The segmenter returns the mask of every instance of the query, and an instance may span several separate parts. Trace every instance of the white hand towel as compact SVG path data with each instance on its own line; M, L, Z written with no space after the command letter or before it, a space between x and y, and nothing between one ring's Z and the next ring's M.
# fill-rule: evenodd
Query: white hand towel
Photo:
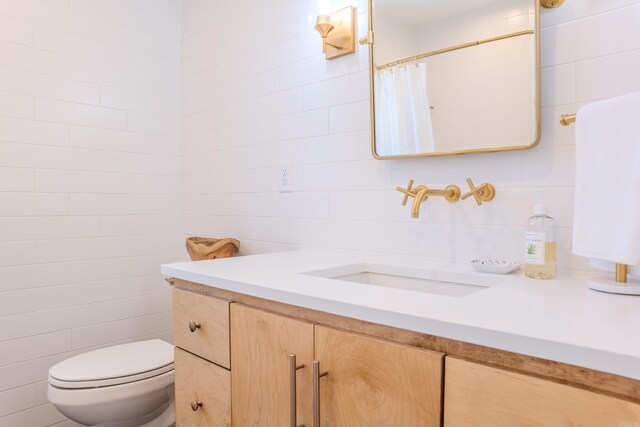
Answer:
M593 265L598 268L612 269L612 262L636 266L640 263L640 92L638 92L586 105L578 110L576 121L576 174L573 237L573 252L577 255L594 259Z

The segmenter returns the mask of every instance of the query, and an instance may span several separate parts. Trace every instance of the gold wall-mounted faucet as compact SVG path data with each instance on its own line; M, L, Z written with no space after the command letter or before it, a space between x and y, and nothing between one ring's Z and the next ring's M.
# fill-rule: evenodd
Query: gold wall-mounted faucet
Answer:
M402 204L404 206L407 202L409 197L413 197L414 199L412 207L411 216L413 218L419 218L419 211L421 203L431 196L439 196L443 197L450 202L455 202L459 200L461 192L459 187L455 185L449 185L443 190L434 190L422 185L412 188L414 180L410 180L406 189L399 186L395 189L405 194Z
M462 201L472 196L474 197L478 206L481 206L485 202L491 201L495 196L495 187L489 183L485 183L477 187L475 187L471 178L467 178L466 181L469 186L470 191L462 196Z
M444 190L430 189L423 185L419 185L413 189L414 180L410 180L406 189L399 186L396 187L396 190L405 194L401 205L405 206L410 196L414 199L412 204L411 215L412 218L418 218L421 203L432 196L439 196L443 197L448 201L453 203L462 198L463 200L472 196L474 197L479 207L484 202L492 201L495 196L496 191L494 186L488 183L475 187L471 178L467 178L467 182L471 190L461 197L461 192L459 187L455 185L448 185Z

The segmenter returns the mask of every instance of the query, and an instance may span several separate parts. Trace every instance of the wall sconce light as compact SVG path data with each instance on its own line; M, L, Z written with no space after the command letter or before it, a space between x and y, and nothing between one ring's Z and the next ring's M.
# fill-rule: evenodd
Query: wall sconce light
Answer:
M356 8L349 6L330 14L321 14L317 15L314 28L319 32L323 43L323 51L326 59L334 59L355 52L355 34Z

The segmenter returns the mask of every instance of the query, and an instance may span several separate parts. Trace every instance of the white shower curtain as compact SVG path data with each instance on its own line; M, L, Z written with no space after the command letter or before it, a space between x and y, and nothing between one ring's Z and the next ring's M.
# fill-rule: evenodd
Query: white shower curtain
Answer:
M376 112L376 152L382 156L433 152L435 148L427 87L427 66L424 62L405 66L387 68L375 74Z

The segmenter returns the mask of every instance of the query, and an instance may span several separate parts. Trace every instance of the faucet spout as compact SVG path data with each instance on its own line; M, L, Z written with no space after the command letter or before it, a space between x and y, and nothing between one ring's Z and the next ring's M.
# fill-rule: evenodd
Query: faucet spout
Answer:
M450 202L456 202L460 197L460 188L455 185L449 185L443 190L430 189L423 184L411 189L413 182L412 179L406 189L399 187L395 188L399 191L405 193L405 198L402 204L405 205L409 197L414 198L412 206L411 215L412 218L419 218L419 210L422 202L426 200L431 196L439 196L443 197Z
M429 197L429 194L427 194L429 190L426 186L420 185L415 188L416 192L414 198L411 211L411 218L419 218L419 212L421 203Z

